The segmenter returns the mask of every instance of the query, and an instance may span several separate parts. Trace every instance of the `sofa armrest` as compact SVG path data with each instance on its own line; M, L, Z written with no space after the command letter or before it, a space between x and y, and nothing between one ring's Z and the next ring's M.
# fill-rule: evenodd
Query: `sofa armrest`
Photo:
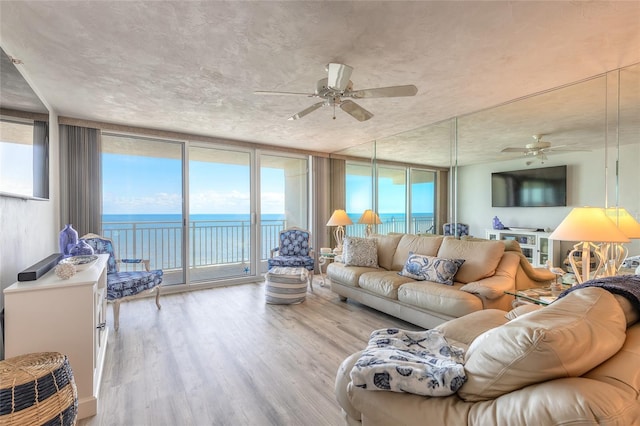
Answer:
M531 280L539 282L544 282L553 281L557 276L547 268L539 267L533 267L528 261L524 255L520 254L520 260L519 264L525 273Z
M461 317L450 320L442 324L438 325L435 329L442 331L446 339L451 343L457 346L464 345L463 349L466 349L473 341L477 337L490 329L506 324L508 320L505 316L505 312L497 309L483 309L485 310L476 311Z
M345 418L347 424L353 424L361 421L361 413L352 406L349 396L349 388L351 385L350 373L354 365L360 357L363 351L359 351L352 354L343 361L338 370L335 382L335 395L337 400L343 411Z
M494 276L477 281L468 283L460 288L460 290L473 294L478 295L486 299L492 300L504 296L506 290L514 290L514 281L511 277L499 275L494 275Z

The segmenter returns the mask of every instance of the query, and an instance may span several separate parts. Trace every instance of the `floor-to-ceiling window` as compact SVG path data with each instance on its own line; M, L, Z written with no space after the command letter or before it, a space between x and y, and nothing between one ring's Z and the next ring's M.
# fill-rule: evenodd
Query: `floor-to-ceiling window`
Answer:
M382 224L378 226L378 232L385 234L392 232L397 232L402 233L407 232L407 171L406 167L392 166L378 166L377 171L377 210Z
M251 201L252 153L248 150L237 150L210 146L191 144L189 148L188 174L189 198L188 244L189 250L189 274L191 282L199 282L242 277L255 275L255 260L252 255L254 225L251 219L254 208Z
M357 223L364 211L368 209L374 210L378 215L381 223L373 226L373 231L382 234L386 234L390 232L427 233L438 233L434 226L436 207L436 171L403 166L379 165L349 161L346 164L346 202L347 212L354 223L346 228L348 235L357 236L365 236L365 225Z
M373 195L373 168L371 164L367 163L359 163L350 161L346 163L345 172L345 176L346 211L354 224L346 227L346 234L353 236L365 236L366 225L358 224L358 220L365 210L369 209L375 210Z
M414 234L427 233L438 233L435 227L436 185L436 172L422 169L411 168L409 171L410 189L409 197L410 201L409 222L410 225L409 232Z
M261 272L266 272L267 268L266 260L270 255L270 251L278 246L278 236L281 229L295 227L309 230L308 190L309 186L309 160L307 156L288 156L270 153L259 155L260 169L260 214L259 219L260 227L261 249L260 258L264 260L260 268Z
M108 134L102 134L102 172L103 204L102 231L103 235L113 240L117 255L121 258L141 258L150 260L152 269L164 269L163 285L184 283L183 239L183 144L176 142ZM121 269L130 266L122 263Z
M162 140L103 133L103 234L112 239L120 257L141 257L151 260L152 267L164 270L164 284L200 284L218 281L247 281L266 271L267 259L277 244L279 231L288 227L309 228L309 157L302 155L289 155L267 152L256 153L255 149L196 142Z

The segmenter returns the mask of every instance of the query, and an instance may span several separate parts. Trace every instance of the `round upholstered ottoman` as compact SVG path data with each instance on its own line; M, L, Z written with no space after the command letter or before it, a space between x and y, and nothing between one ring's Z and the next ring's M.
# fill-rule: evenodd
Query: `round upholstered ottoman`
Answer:
M272 304L291 304L303 302L306 298L307 285L310 285L309 271L305 268L291 267L273 267L266 273L266 285L265 294L266 302Z
M75 424L77 413L77 392L71 368L66 356L56 352L26 354L0 361L0 424L9 426L18 425L41 425L45 424L66 426Z

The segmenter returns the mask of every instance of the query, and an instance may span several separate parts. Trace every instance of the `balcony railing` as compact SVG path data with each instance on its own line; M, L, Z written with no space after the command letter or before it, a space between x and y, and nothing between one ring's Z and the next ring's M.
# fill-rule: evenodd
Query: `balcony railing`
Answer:
M151 260L152 267L165 270L182 268L182 246L183 242L181 221L150 221L146 222L103 222L103 235L113 241L114 248L120 258L143 258ZM207 220L205 221L190 221L188 227L190 247L189 267L195 267L249 262L251 253L250 238L250 221L223 221ZM272 221L261 221L261 260L266 260L270 255L270 250L278 245L278 236L280 231L285 228L285 223L282 219Z
M167 270L183 268L182 256L183 230L181 221L150 221L146 222L103 222L103 235L113 241L115 251L120 258L142 258L150 260L152 268ZM188 222L188 239L190 246L189 267L198 267L250 262L251 250L251 226L250 221L201 220ZM270 255L270 250L278 246L278 237L281 230L285 229L285 220L262 220L260 227L261 245L259 261L266 261ZM414 218L411 223L411 233L433 232L433 218ZM392 220L377 226L376 232L382 234L393 232L406 232L404 220ZM354 224L348 227L347 234L353 236L365 236L365 225Z

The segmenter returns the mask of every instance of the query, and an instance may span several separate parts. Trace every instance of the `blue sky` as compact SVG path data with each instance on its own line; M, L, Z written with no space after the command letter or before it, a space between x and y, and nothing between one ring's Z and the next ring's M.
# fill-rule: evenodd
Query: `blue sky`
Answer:
M180 160L111 154L103 154L103 214L180 214L182 210L182 169ZM250 212L249 167L216 163L214 173L211 163L190 161L190 214L225 214ZM261 195L263 214L284 214L284 174L282 170L263 168L261 172L262 190Z
M182 210L182 173L181 160L112 154L103 154L103 214L180 214ZM216 163L214 168L211 163L190 161L190 214L246 214L250 212L249 170L247 166ZM261 210L263 214L284 214L284 173L282 169L262 168L261 173ZM370 177L349 175L347 179L348 196L346 209L349 213L359 214L372 206ZM392 180L382 178L379 183L379 214L402 213L405 202L405 186L393 184ZM433 184L419 184L413 186L414 212L433 212Z
M370 176L360 175L348 175L346 183L348 192L346 206L347 213L355 215L361 214L364 210L372 208L372 185ZM378 213L382 215L385 214L397 214L403 212L406 199L406 189L404 184L394 184L392 178L380 178L378 184L379 195L378 200ZM412 199L413 203L412 208L415 213L432 213L434 208L434 188L433 183L422 183L420 184L414 184L412 188Z
M5 192L20 195L33 196L33 145L7 142L0 142L0 192Z

